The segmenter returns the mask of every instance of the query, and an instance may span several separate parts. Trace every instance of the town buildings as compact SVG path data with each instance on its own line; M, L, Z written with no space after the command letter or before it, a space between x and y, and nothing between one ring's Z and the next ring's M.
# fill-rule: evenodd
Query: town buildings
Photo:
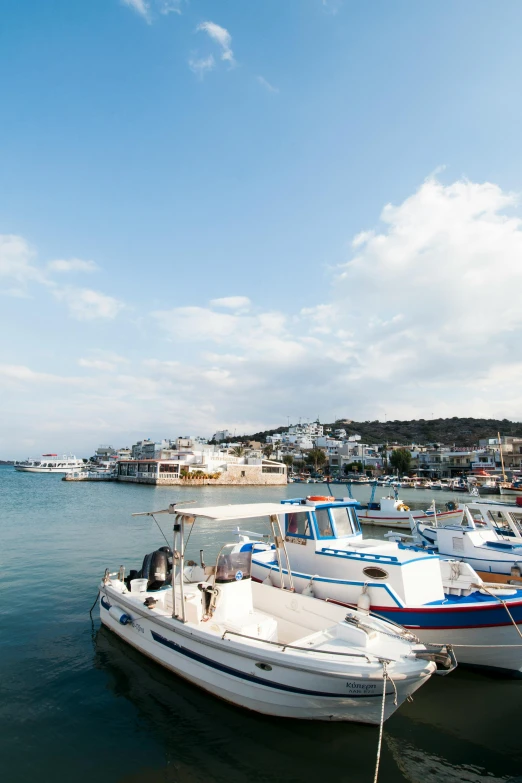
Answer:
M127 448L115 449L111 446L101 446L95 451L98 462L117 462L118 480L146 483L170 483L205 482L211 484L240 484L248 485L285 484L288 472L309 474L314 472L313 450L321 450L324 454L323 472L332 477L343 477L356 471L375 476L392 472L388 461L396 448L408 448L411 455L411 473L429 479L447 479L478 473L501 473L503 460L505 470L511 473L522 470L522 438L507 436L489 438L467 448L438 444L411 444L407 446L385 443L363 443L359 434L348 435L344 427L325 427L317 421L289 426L287 430L268 435L265 443L250 441L234 442L228 430L217 431L209 443L205 438L189 436L158 440L144 439Z

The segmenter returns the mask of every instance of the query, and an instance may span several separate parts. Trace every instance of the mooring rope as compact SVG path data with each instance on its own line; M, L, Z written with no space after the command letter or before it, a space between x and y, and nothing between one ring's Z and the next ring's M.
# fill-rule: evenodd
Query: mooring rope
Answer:
M381 713L379 729L379 735L374 779L373 783L377 783L378 779L383 732L385 708L386 690L387 680L389 679L393 686L394 690L394 704L396 707L398 703L397 690L396 686L392 678L387 671L387 665L386 661L383 661L383 695L381 707Z

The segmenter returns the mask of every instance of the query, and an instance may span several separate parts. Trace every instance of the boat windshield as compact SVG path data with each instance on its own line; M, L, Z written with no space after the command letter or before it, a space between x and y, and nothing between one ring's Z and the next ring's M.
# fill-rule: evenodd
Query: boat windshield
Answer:
M250 578L251 572L251 565L252 551L244 551L229 553L222 551L217 558L215 582L223 584Z
M350 536L357 532L357 527L354 518L352 509L347 507L332 507L330 510L333 518L337 537Z
M285 515L286 525L286 536L293 536L310 538L311 536L309 517L308 512L292 512Z

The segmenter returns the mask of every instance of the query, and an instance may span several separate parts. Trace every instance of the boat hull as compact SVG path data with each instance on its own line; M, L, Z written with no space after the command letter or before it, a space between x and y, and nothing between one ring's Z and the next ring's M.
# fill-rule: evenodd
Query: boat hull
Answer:
M427 514L423 511L419 511L399 512L395 514L373 510L366 511L357 509L357 515L361 524L367 524L389 528L394 527L410 530L410 517L412 516L414 520L431 523L434 519L434 514ZM453 511L437 513L437 520L442 521L445 523L451 522L460 523L463 515L463 509Z
M15 470L20 472L33 473L55 473L64 474L73 472L76 468L39 468L27 467L19 466L15 465Z
M489 602L458 602L450 595L447 602L436 606L407 607L383 605L371 599L371 610L383 618L399 624L413 632L424 643L438 643L454 645L457 658L459 664L496 670L505 676L522 678L522 639L501 603L493 599ZM309 574L296 573L292 571L295 590L300 593L312 583L314 597L349 607L356 605L364 583L330 578ZM519 600L509 602L509 610L522 634L522 592ZM261 581L267 577L269 567L253 558L252 563L252 574L254 579ZM272 584L277 587L273 573L270 573Z
M247 654L246 645L216 636L211 646L192 626L181 624L173 628L173 621L160 623L128 606L116 592L106 588L100 604L100 617L103 624L125 641L172 672L206 691L235 705L267 715L305 720L344 721L380 724L383 685L382 670L373 672L373 677L357 676L355 669L340 672L338 666L325 667L319 672L310 671L305 662L300 666L291 660L280 661L282 655L259 648ZM414 676L394 679L397 690L398 706L433 674L434 665L430 665ZM122 626L109 612L111 604L129 612L132 622ZM389 682L386 687L385 719L395 711L393 684ZM260 663L268 669L264 670L255 665Z

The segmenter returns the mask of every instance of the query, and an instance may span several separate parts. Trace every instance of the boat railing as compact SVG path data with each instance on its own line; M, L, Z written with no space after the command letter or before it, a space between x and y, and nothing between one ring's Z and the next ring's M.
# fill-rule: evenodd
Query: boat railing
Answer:
M292 650L304 652L345 657L365 658L370 664L374 659L383 662L390 663L391 659L386 658L373 654L340 652L336 651L325 650L309 647L303 647L287 643L277 642L266 640L229 630L225 630L222 636L223 641L227 635L231 635L260 643L274 646L280 648L284 652L287 650Z
M374 561L377 560L381 562L395 563L399 561L395 556L372 553L368 552L350 551L346 549L340 549L329 547L323 547L320 551L320 553L332 554L340 556L344 556L351 559L370 560Z

